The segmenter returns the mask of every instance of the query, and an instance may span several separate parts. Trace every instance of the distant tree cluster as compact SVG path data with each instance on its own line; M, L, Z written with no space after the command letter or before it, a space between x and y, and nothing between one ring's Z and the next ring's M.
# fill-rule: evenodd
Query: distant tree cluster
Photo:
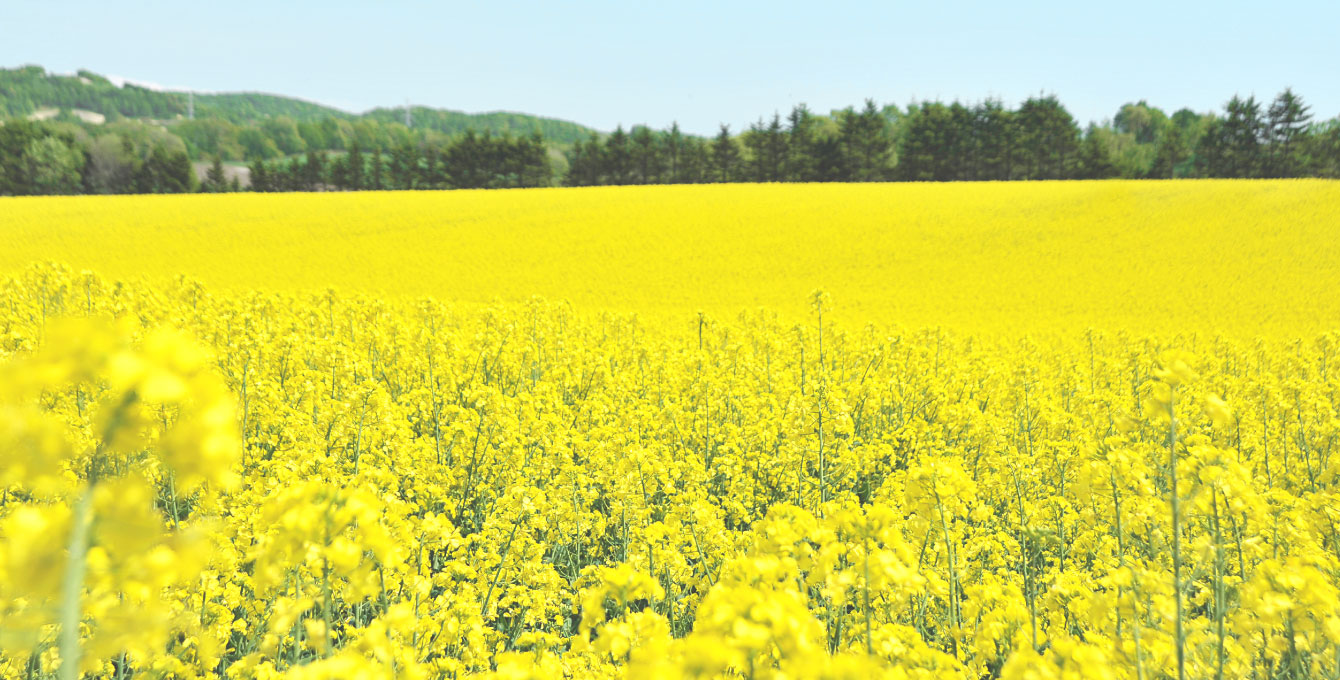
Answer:
M200 118L175 122L169 129L182 138L192 156L198 158L220 156L228 160L254 161L275 159L304 154L309 151L346 151L356 144L363 149L387 148L407 142L417 136L426 136L426 131L412 132L401 124L362 119L355 120L333 117L328 117L307 121L298 121L286 115L258 120L249 124L236 124L220 118Z
M1110 124L1082 129L1055 96L1030 97L1014 110L993 99L974 104L932 102L878 109L872 101L822 117L799 105L786 117L759 121L735 137L724 125L714 139L686 138L676 125L662 132L639 126L577 143L569 153L568 185L757 181L797 182L1018 180L1127 178L1340 176L1340 119L1316 126L1300 97L1286 89L1265 109L1253 99L1232 98L1222 117L1183 109L1170 116L1144 102L1124 105Z
M358 140L352 141L345 154L331 155L323 151L309 151L304 158L271 162L257 161L251 164L251 184L254 191L378 190L502 188L537 187L551 185L553 172L547 145L538 133L525 137L468 133L443 143L404 139L386 154L378 145L369 154Z
M620 127L602 140L593 135L570 151L566 185L575 185L772 181L877 181L895 179L895 148L886 117L868 100L864 109L841 111L833 119L816 117L804 106L795 107L784 125L778 115L767 123L760 121L741 134L733 137L725 124L711 140L685 136L676 125L661 133L639 125L627 133Z
M195 191L197 184L191 162L180 139L160 130L139 124L118 123L100 127L95 137L64 125L12 120L0 126L0 195L106 193L177 193Z

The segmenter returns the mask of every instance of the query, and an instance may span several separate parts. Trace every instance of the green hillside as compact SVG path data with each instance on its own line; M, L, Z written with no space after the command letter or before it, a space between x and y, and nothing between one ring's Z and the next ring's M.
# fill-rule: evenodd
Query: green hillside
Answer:
M528 135L538 130L547 141L558 144L568 144L587 139L594 130L576 123L526 114L507 112L469 113L424 107L411 107L412 124L416 127L429 129L453 136L471 130L479 132L488 131L498 134L508 133L518 136ZM404 108L376 108L361 115L360 118L374 120L382 123L401 122L404 118Z
M129 84L119 87L101 75L83 69L73 76L48 73L42 66L24 66L0 71L0 118L25 117L44 109L80 109L102 114L110 121L129 119L175 120L188 114L188 96L185 92L159 91ZM383 123L403 122L404 108L377 108L360 115L301 99L262 93L242 92L238 93L198 94L194 97L196 120L221 120L238 126L284 117L298 123L313 123L328 119L351 121L368 120ZM566 144L587 138L594 130L575 123L526 114L505 112L473 113L414 106L411 111L415 128L433 131L452 136L469 131L528 135L537 130L551 143Z

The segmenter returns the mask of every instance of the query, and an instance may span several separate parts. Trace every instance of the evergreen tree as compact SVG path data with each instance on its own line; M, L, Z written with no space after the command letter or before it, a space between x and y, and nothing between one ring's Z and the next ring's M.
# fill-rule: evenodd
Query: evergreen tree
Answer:
M802 103L794 107L788 115L786 133L786 157L784 161L783 175L787 180L804 182L815 181L819 179L815 169L815 150L817 121L806 105Z
M894 163L894 147L887 120L871 100L867 98L864 108L859 112L849 109L840 115L840 139L851 181L867 182L888 179Z
M952 180L978 180L979 165L978 142L975 136L974 115L972 109L956 101L949 106L949 122L945 153L948 157L948 162Z
M908 120L899 161L899 174L902 179L910 181L947 181L953 178L947 143L952 134L951 129L953 121L948 107L938 102L926 102L912 112Z
M749 180L758 182L767 181L766 158L764 150L765 141L764 125L761 118L759 121L750 125L749 129L740 136L745 150L744 166Z
M852 181L852 175L847 163L847 157L840 139L835 136L819 135L811 144L811 181L824 182L843 182Z
M424 143L421 159L417 167L416 187L423 189L439 189L448 187L452 181L445 158L444 150L432 143Z
M738 181L737 173L741 152L735 139L730 134L728 125L722 124L719 131L712 144L711 160L714 173L714 179L719 182L725 182Z
M684 143L684 137L677 122L672 122L671 127L664 137L664 157L667 164L668 177L667 183L678 183L683 181L682 170L682 159Z
M1078 156L1078 177L1085 179L1105 179L1119 176L1119 170L1113 160L1111 149L1104 145L1102 131L1095 126L1091 124L1081 144Z
M1016 133L1014 112L1007 110L999 100L987 99L974 108L974 136L977 140L979 174L976 179L1005 181L1011 179L1016 151Z
M1308 155L1313 159L1313 164L1318 176L1335 178L1340 176L1340 117L1322 125L1307 140Z
M195 176L191 163L184 150L170 150L163 145L156 145L136 173L135 182L135 190L142 193L186 193L192 190L195 183Z
M606 140L603 156L604 166L602 174L606 179L607 183L617 185L625 185L630 183L632 171L632 154L627 134L620 124Z
M592 186L602 183L602 175L605 164L603 158L603 149L596 135L592 134L585 142L581 141L576 142L568 155L569 168L564 183L569 186Z
M1265 136L1265 124L1261 117L1260 105L1253 96L1243 99L1235 95L1227 104L1225 118L1211 121L1196 148L1198 172L1203 175L1213 177L1247 178L1261 176L1265 165L1262 150L1262 142Z
M348 159L347 155L341 156L336 154L327 165L328 187L336 191L344 191L349 189L349 175L347 163Z
M205 190L210 192L219 193L225 191L225 187L226 179L221 156L215 155L212 163L206 174Z
M644 184L659 183L663 163L656 140L651 130L645 126L637 126L632 129L631 140L632 162L636 172L635 183Z
M1270 147L1269 156L1269 177L1296 177L1303 173L1304 167L1304 160L1300 152L1300 141L1305 135L1308 122L1311 118L1310 109L1290 88L1286 88L1272 103L1267 111L1266 132Z
M355 191L363 189L365 181L364 179L365 169L361 143L356 139L351 142L345 159L346 177L346 188Z
M390 188L404 190L412 190L417 188L415 182L418 176L419 150L411 140L407 139L391 150L388 172Z
M1152 164L1146 176L1150 178L1161 179L1169 179L1177 177L1178 169L1190 156L1190 146L1187 140L1187 134L1184 129L1176 125L1170 125L1164 131L1159 141Z
M711 181L712 169L711 154L708 142L692 137L685 137L681 159L680 181L687 183L698 183Z
M371 159L370 189L379 191L385 189L384 178L384 163L382 150L379 146L375 148L374 153Z
M302 188L307 191L316 191L322 189L329 179L324 152L318 151L308 151L305 161L302 165Z
M258 160L254 160L250 166L250 182L251 190L255 192L267 192L275 190L271 187L270 174L265 162Z
M272 183L279 191L299 191L304 190L307 170L305 161L295 159L277 166L277 171L272 174Z
M1024 102L1017 113L1020 155L1025 172L1023 179L1065 179L1074 175L1080 139L1079 128L1071 115L1053 95L1042 97L1033 97Z
M521 166L519 186L524 187L536 187L551 186L553 178L553 169L548 149L541 133L537 128L530 137L517 140L517 154Z
M762 132L763 136L763 144L761 149L764 156L762 166L765 175L764 180L774 182L784 181L786 177L786 162L788 155L788 137L782 126L780 115L775 112L773 118Z

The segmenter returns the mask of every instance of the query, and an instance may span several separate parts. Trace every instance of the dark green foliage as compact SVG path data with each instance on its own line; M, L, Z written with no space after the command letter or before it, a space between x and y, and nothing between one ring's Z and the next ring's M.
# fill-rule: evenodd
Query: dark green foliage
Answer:
M663 150L663 160L665 164L667 173L666 178L667 183L678 183L683 181L685 162L686 140L679 127L675 121L665 135L661 143Z
M24 160L30 144L51 133L44 126L23 120L17 120L0 127L0 194L26 194L35 193L31 182L27 175Z
M378 190L507 188L549 186L553 180L548 149L540 136L517 137L469 133L443 144L433 143L421 145L405 142L392 149L388 158L378 147L369 155L356 138L351 141L347 153L329 155L321 151L309 151L303 159L253 163L251 169L253 188L264 191L304 190L308 191L343 190Z
M84 72L74 76L61 76L47 73L41 66L28 66L15 69L0 69L0 117L24 117L43 107L88 110L104 114L110 119L125 117L165 119L185 114L187 110L185 96L177 94L162 93L131 85L119 88L103 78Z
M546 141L561 144L572 144L585 138L593 132L590 128L571 122L519 113L497 112L471 114L455 111L422 107L411 107L412 129L429 130L449 136L461 135L470 130L480 133L488 132L498 135L528 136L537 130ZM394 123L403 127L404 108L377 108L362 114L362 118L384 124Z
M45 136L31 140L25 148L22 160L22 171L32 193L43 194L68 194L79 193L81 189L81 172L86 159L74 143L58 136Z
M597 136L593 132L587 140L577 142L568 155L569 167L565 183L570 186L590 186L600 184L604 167L603 148Z
M1198 174L1210 177L1230 177L1249 178L1260 177L1265 169L1265 159L1261 149L1266 141L1266 128L1261 116L1260 104L1252 97L1243 99L1235 95L1226 106L1226 117L1210 122L1196 148Z
M220 193L227 190L226 178L221 157L216 156L207 172L205 181L202 190L215 193Z
M1024 169L1021 179L1066 179L1074 176L1077 169L1077 160L1080 138L1079 126L1056 98L1050 95L1045 97L1030 98L1021 105L1016 115L1019 134L1020 159Z
M632 156L627 135L620 125L609 137L606 141L602 156L607 183L621 185L630 183Z
M1305 171L1308 160L1303 156L1300 142L1306 133L1307 125L1311 117L1309 107L1287 87L1272 103L1268 110L1265 125L1266 138L1270 148L1266 161L1266 175L1273 177L1297 177Z
M1133 104L1129 103L1122 106L1114 118L1112 128L1118 132L1132 135L1135 141L1140 144L1153 144L1158 140L1169 123L1167 116L1158 108L1149 106L1145 99Z
M729 126L722 124L718 134L712 142L711 161L715 181L722 182L740 181L736 174L740 159L741 152L735 139L730 135Z
M254 161L250 166L250 185L252 191L261 192L268 192L274 190L271 180L269 170L266 164L260 161Z
M858 112L848 108L839 115L840 139L846 163L848 181L882 181L891 177L894 160L894 146L887 121L871 99L867 99L864 108Z
M260 123L260 129L275 145L283 154L288 155L300 153L307 149L306 143L299 133L295 121L285 116L265 120Z
M1321 176L1332 177L1340 177L1340 117L1321 125L1315 126L1303 142L1306 156L1309 160L1314 172Z
M237 137L238 145L243 149L243 158L247 160L265 160L279 157L281 152L273 140L258 128L250 127L240 131Z
M906 130L899 162L901 179L913 181L946 181L959 179L955 166L957 161L956 148L962 146L962 138L968 130L956 129L949 108L941 103L924 103L910 117Z
M171 150L162 145L154 147L149 156L139 167L134 178L134 192L139 193L182 193L191 192L195 185L195 175L190 161L184 150Z
M239 124L274 118L285 117L295 121L311 121L329 118L348 119L356 116L335 108L294 98L254 92L217 94L198 94L194 95L196 118L216 118ZM181 93L161 93L167 96L181 98L185 96Z
M1014 112L1006 109L1001 101L988 99L975 106L973 112L974 139L977 147L977 165L979 174L973 179L994 180L1011 180L1018 151L1017 126Z
M652 131L647 126L635 126L630 136L631 146L631 156L633 172L632 183L643 184L660 183L663 170L662 152Z
M791 181L815 181L817 177L815 166L815 150L817 121L805 105L801 104L793 108L787 118L787 151L784 163L784 176Z
M1191 147L1186 133L1183 128L1175 125L1169 125L1159 140L1155 155L1154 160L1146 176L1155 179L1169 179L1186 175L1185 166L1191 155ZM1179 175L1179 167L1183 169Z
M243 128L222 119L199 119L179 122L172 127L172 132L182 139L190 155L195 158L203 158L221 156L227 159L241 159L248 155L238 138Z
M385 164L381 148L377 146L371 159L370 176L370 183L368 188L374 190L382 190L386 188L384 178Z
M743 136L744 145L749 152L749 168L752 180L762 182L777 182L786 180L786 168L788 156L788 137L781 123L780 115L775 114L770 122L765 124L762 119L751 125L749 129Z
M1081 143L1078 158L1077 177L1084 179L1105 179L1119 176L1119 172L1111 150L1105 143L1101 133L1095 126L1091 126Z

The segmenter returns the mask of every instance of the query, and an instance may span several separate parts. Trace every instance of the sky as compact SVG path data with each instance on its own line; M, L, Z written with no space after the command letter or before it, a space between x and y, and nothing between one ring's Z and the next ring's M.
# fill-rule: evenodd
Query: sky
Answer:
M603 1L359 2L291 0L202 2L0 0L0 68L35 63L57 73L81 69L176 89L267 92L295 96L352 111L406 103L468 111L518 111L571 120L605 131L638 123L661 129L676 120L688 133L711 134L724 122L734 130L803 102L820 113L873 99L879 104L999 98L1010 106L1039 93L1055 94L1082 124L1110 119L1123 103L1144 99L1165 109L1219 110L1234 93L1268 99L1287 86L1302 96L1318 119L1340 115L1340 2L1144 1L1101 3L1054 0L903 2Z

